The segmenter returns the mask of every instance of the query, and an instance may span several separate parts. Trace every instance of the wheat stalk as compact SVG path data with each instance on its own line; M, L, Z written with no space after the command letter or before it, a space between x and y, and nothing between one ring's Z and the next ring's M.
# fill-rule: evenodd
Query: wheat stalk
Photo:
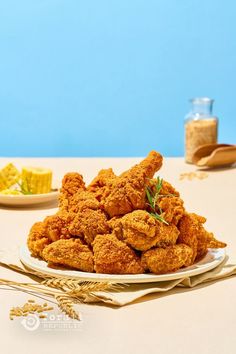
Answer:
M71 318L74 319L80 320L80 315L79 317L78 311L77 313L73 307L74 304L73 303L69 297L65 295L55 295L55 299L57 300L59 308Z
M86 300L90 297L96 298L98 300L103 298L99 293L100 292L118 291L126 284L117 284L106 282L100 282L102 283L94 282L87 282L72 278L49 278L44 280L40 283L24 283L16 282L0 278L0 285L7 286L16 290L25 292L37 296L42 295L56 299L59 308L69 316L74 319L79 319L79 314L74 310L73 305L74 303L82 301L86 302Z
M65 290L71 289L80 288L81 281L75 279L69 278L50 278L41 282L42 285L53 288L60 289L64 291Z
M52 278L50 279L44 280L41 284L45 285L45 286L54 288L62 290L66 294L71 297L81 300L81 299L85 300L88 295L90 295L94 296L94 293L102 291L103 292L114 291L119 290L124 286L107 282L86 282L71 278Z

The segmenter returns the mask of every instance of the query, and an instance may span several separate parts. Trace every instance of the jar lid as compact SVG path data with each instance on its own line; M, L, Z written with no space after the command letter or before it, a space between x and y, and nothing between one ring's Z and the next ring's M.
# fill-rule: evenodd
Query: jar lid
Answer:
M208 97L198 97L190 99L190 102L194 104L206 104L208 105L213 103L214 101L215 100Z

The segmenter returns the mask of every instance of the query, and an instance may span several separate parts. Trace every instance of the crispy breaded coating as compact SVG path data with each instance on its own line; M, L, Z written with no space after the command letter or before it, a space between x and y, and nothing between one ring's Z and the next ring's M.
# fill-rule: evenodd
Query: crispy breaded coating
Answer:
M60 208L68 209L71 197L80 190L85 190L85 183L84 183L82 175L76 172L70 172L72 173L67 173L63 178L62 182L62 186L60 190L59 205Z
M101 234L107 234L110 230L107 220L106 216L102 210L84 209L76 214L76 215L69 227L69 232L73 235L83 237L87 244L91 244L96 236L96 235Z
M178 228L173 224L167 225L157 220L146 211L142 210L137 210L120 217L114 217L108 221L108 223L113 233L118 239L122 240L137 250L144 251L149 249L154 246L159 247L165 247L176 244L177 239L179 234Z
M48 237L47 234L46 226L44 222L36 222L31 228L28 236L27 243L29 249L31 253L34 257L40 257L42 256L42 252L45 247L51 243L51 239L50 241Z
M42 258L48 262L54 264L59 264L68 267L74 268L82 271L89 272L93 272L94 269L93 264L93 254L87 245L83 244L80 239L74 239L62 240L62 239L52 243L46 247L44 249L42 253Z
M108 224L112 232L119 240L123 240L123 229L122 220L122 216L116 216L108 220Z
M140 259L130 247L123 242L117 239L115 235L98 235L95 239L93 243L94 261L95 266L95 270L97 273L110 274L139 274L144 272Z
M226 244L215 239L214 234L206 231L202 224L205 223L206 219L194 213L190 213L183 216L180 221L178 226L180 233L178 238L178 242L186 244L192 248L193 252L193 256L192 263L197 259L201 258L203 256L207 253L208 248L222 248L226 247Z
M96 199L94 194L93 193L86 190L84 191L79 191L72 196L70 200L69 208L69 212L71 213L75 213L75 214L84 210L87 209L97 210L100 209L100 204L98 200Z
M167 225L162 222L159 222L158 220L157 225L158 225L156 229L157 240L155 246L158 247L164 248L168 246L175 245L179 235L179 233L180 233L177 227L173 224L171 224Z
M91 244L97 234L104 234L109 233L110 230L105 213L100 209L100 204L93 193L86 190L87 191L79 191L71 198L70 203L69 216L70 214L70 222L68 226L69 233L73 235L78 236L82 238L89 244Z
M192 254L192 249L188 246L184 244L180 244L162 248L157 248L151 249L143 253L141 259L143 267L153 273L158 274L162 274L175 271L179 269L184 266L188 266L191 264Z
M70 238L71 236L68 229L70 218L69 214L67 213L58 212L55 215L49 216L44 219L44 223L46 228L47 237L53 242L58 240L62 238L65 239Z
M162 162L162 157L158 152L152 151L140 164L136 165L126 172L117 177L111 186L107 187L106 192L102 201L104 209L108 214L111 217L118 215L123 215L128 213L136 209L144 209L146 201L146 194L145 189L148 179L152 178L155 172L161 168Z
M160 194L161 196L166 195L170 195L178 197L180 196L179 192L168 182L163 179L162 180L162 186L160 190ZM157 177L150 180L150 188L155 194L155 186L157 185L158 181Z
M114 173L111 167L108 169L104 169L100 170L98 174L92 181L88 186L87 189L88 191L93 192L97 200L100 201L103 199L106 189L112 188L111 187L113 183L117 177Z
M184 214L185 210L183 204L184 204L182 199L178 197L166 196L167 197L162 197L158 203L158 206L161 208L162 212L162 216L167 223L171 223L175 225L177 225L179 221Z
M165 195L170 195L178 197L180 196L180 193L168 182L164 180L162 182L162 187L160 193L160 194Z
M178 238L178 243L185 244L192 248L193 253L192 256L192 262L193 264L197 256L198 246L198 239L197 234L199 233L200 229L200 224L196 218L195 218L190 214L186 214L181 218L179 222L178 227L180 234Z
M156 232L157 226L157 222L147 211L143 210L136 210L130 213L129 213L122 217L120 221L122 225L123 237L124 241L135 249L137 250L144 251L149 249L155 245L157 241L158 237Z

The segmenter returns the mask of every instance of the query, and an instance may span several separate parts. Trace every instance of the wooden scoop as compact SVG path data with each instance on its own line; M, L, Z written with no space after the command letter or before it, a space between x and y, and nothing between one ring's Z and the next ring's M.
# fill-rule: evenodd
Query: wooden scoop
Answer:
M236 161L236 145L222 144L206 144L208 145L203 145L196 149L194 152L192 160L195 165L202 167L213 167L228 166L234 164Z

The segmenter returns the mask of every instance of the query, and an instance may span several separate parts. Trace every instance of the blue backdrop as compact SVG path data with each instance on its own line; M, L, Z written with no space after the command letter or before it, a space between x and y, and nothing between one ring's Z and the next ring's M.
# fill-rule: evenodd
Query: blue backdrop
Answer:
M0 156L140 156L155 148L166 155L180 156L183 152L183 117L189 111L188 99L194 96L209 96L216 99L214 110L220 119L220 142L235 143L236 121L235 117L236 49L236 23L235 18L236 4L234 0L217 1L212 0L29 0L0 0Z

